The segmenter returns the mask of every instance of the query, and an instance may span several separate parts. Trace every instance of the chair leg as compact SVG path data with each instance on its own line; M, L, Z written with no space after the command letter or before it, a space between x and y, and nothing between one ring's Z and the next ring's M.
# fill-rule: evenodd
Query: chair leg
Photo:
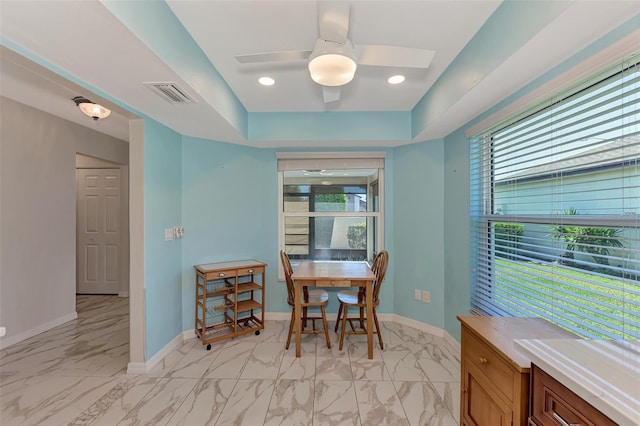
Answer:
M373 312L373 316L375 324L375 329L378 336L380 347L381 350L384 350L384 347L381 335L380 327L379 324L376 311L374 307Z
M339 350L342 350L343 346L344 339L346 327L347 327L348 307L347 305L344 305L343 320L342 327L339 344Z
M360 312L359 320L360 326L362 330L366 330L366 328L364 324L365 322L365 308L361 306L359 310Z
M291 316L289 329L288 336L285 348L286 349L288 350L290 343L294 326L294 322L295 318L294 315L294 311L292 310Z
M325 307L321 305L320 307L323 324L324 328L324 332L326 340L327 346L329 348L331 348L330 337L329 338L327 319L326 321Z
M340 303L335 325L334 332L337 332L340 323L342 310L343 310L343 303Z
M308 307L303 307L302 312L303 317L302 326L302 330L304 330L307 326Z

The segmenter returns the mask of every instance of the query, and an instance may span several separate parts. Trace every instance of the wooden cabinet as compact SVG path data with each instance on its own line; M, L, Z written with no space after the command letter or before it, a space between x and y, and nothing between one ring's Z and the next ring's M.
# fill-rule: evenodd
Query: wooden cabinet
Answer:
M226 262L195 265L196 273L195 326L195 333L201 340L203 345L207 345L207 350L211 350L211 343L221 340L249 333L259 334L264 327L265 268L267 264L254 260L243 260Z
M567 426L571 425L598 426L613 426L617 424L534 364L531 371L531 417L528 423L532 426Z
M526 426L528 415L530 360L514 348L513 339L538 338L575 338L576 336L542 319L536 318L514 318L467 316L458 316L462 327L461 340L462 344L461 363L461 391L460 400L461 414L460 421L463 426Z

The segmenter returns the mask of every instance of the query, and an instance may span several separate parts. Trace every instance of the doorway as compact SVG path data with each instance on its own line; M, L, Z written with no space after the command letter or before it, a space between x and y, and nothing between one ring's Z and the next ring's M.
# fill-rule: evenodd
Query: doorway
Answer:
M76 163L76 294L112 294L128 298L129 288L128 187L128 166L83 155L76 154Z

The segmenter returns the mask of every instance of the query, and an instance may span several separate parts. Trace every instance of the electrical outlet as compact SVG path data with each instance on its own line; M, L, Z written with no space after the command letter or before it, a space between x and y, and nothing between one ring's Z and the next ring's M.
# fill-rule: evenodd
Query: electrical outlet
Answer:
M419 289L415 289L414 294L414 298L417 300L421 300L421 291Z
M422 301L425 303L430 303L430 292L426 290L423 290L422 293Z

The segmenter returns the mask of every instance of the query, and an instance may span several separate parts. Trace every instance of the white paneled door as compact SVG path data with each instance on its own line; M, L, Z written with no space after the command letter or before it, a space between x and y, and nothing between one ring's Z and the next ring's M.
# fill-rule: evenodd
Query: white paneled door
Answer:
M118 294L119 290L120 230L120 195L121 182L119 169L78 169L77 220L77 292L85 294Z

